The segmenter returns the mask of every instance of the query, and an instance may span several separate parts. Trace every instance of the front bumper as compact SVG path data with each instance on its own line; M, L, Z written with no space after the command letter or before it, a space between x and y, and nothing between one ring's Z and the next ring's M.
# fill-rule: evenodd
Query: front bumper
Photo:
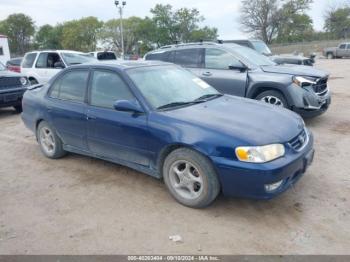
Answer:
M219 157L212 157L215 166L221 183L222 190L224 195L229 196L260 199L270 199L279 195L288 189L300 179L312 162L314 154L313 143L313 137L311 133L309 135L309 141L305 148L300 152L296 153L290 148L286 149L286 153L284 157L278 159L264 164L248 163L241 162ZM280 181L283 181L280 187L279 187L274 191L267 191L265 187L267 185L276 183Z
M0 107L5 107L21 105L22 100L24 92L28 89L25 88L14 88L16 89L1 90L0 93Z
M329 89L321 95L317 94L313 91L312 87L304 88L298 87L293 84L290 88L292 92L290 91L292 100L291 103L291 109L300 115L305 118L310 118L318 116L326 112L331 104L331 93Z

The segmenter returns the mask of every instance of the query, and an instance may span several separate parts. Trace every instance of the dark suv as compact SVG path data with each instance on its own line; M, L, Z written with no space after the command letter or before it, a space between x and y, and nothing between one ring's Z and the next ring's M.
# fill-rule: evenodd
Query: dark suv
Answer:
M208 42L167 46L145 54L145 60L158 60L170 62L180 65L188 69L222 93L245 97L263 101L275 105L284 107L294 111L305 117L313 117L324 113L328 108L331 101L330 93L327 83L329 75L324 72L311 67L291 65L278 65L265 56L260 54L249 48L234 44L223 44Z
M28 79L24 76L18 73L7 71L4 65L0 63L0 107L8 107L13 106L17 112L22 112L22 103L21 105L23 95L29 85Z

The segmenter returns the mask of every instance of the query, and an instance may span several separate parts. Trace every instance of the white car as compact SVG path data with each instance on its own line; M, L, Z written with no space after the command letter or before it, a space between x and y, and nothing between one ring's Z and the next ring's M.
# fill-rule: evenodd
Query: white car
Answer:
M42 84L47 82L55 75L61 70L72 65L84 63L98 61L90 55L83 53L74 51L64 50L46 50L44 51L34 51L26 53L21 64L21 73L25 75L29 80L33 84Z
M116 54L112 51L97 51L93 52L90 52L89 54L99 60L117 60L117 58Z

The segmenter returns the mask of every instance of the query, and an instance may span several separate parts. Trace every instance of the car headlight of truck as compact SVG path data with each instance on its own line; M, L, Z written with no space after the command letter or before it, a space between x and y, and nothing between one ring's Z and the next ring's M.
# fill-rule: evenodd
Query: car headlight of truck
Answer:
M272 145L258 146L241 146L236 148L235 152L238 159L243 162L258 163L263 163L271 161L283 156L284 156L285 152L285 148L284 145L280 144L270 144Z
M313 78L309 78L301 76L294 76L293 79L293 83L301 87L310 86L316 84L316 80Z
M22 86L26 86L28 83L28 81L26 77L22 77L21 76L20 81L22 85Z

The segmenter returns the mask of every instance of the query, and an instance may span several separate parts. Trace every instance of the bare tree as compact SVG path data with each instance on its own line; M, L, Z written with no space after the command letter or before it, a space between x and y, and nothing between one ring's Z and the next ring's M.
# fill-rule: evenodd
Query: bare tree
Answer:
M279 32L285 32L282 27L287 26L293 21L293 17L297 14L301 15L307 9L308 9L313 0L242 0L241 17L241 22L244 27L242 31L253 34L267 43L271 43L273 39L277 36Z
M244 27L244 32L251 33L260 38L267 43L271 43L272 40L277 31L278 27L278 19L279 15L278 8L279 0L242 0L241 18L241 22Z

